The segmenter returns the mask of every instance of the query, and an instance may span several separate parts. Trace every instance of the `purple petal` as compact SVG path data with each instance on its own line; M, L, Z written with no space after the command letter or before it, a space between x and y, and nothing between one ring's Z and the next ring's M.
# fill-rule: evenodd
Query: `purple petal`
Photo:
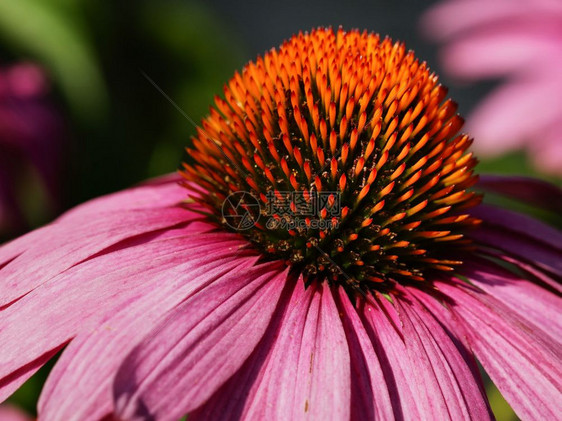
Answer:
M43 419L101 419L113 412L112 382L118 368L127 355L163 318L166 314L188 297L203 287L220 279L225 280L237 275L237 271L247 271L255 262L257 257L246 257L242 256L224 259L214 259L209 253L207 262L201 262L195 270L180 264L167 272L167 282L160 283L151 293L137 296L105 320L92 331L84 332L74 339L66 349L52 371L43 389L39 404L39 414Z
M442 306L436 306L432 309L442 320L450 323L457 332L463 332L480 362L505 398L519 416L525 419L542 420L557 419L562 412L561 379L562 379L560 343L538 330L506 306L488 295L458 281L435 283L436 287L451 300L450 309L454 316Z
M535 206L541 208L549 209L553 211L562 213L562 189L550 183L537 179L527 177L492 175L481 175L477 186L487 191L495 193L527 203Z
M39 181L48 192L44 205L47 209L60 199L60 190L61 162L65 131L62 119L46 96L47 82L44 74L38 66L28 63L22 63L0 70L0 173L0 183L9 183L8 186L0 186L0 229L5 228L12 233L25 227L25 219L18 202L18 192L15 187L28 167L33 170L33 181ZM2 207L4 207L4 215L1 214ZM2 220L7 216L9 220Z
M483 245L494 247L522 260L529 262L540 268L558 276L562 276L562 233L555 229L527 216L491 206L481 205L470 212L483 220L481 227L469 235Z
M114 386L117 413L122 418L130 419L145 418L149 415L158 418L165 417L169 419L178 418L202 404L237 371L254 349L262 337L275 309L286 281L286 272L282 271L283 266L269 264L244 273L237 273L237 277L216 282L183 302L128 355L117 374Z
M511 264L515 267L520 270L523 276L521 277L529 280L538 285L548 289L558 294L562 294L562 285L559 280L558 280L531 264L521 261L520 259L509 256L500 252L494 253L489 250L486 252L492 256Z

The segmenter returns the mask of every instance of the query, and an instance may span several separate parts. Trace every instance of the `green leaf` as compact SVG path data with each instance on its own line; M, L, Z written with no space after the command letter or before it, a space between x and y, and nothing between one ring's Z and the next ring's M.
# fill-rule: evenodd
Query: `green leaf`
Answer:
M99 117L105 108L107 95L104 82L98 66L96 56L80 24L80 20L72 2L64 1L19 0L15 1L0 1L0 32L4 37L8 47L17 48L30 55L30 58L38 60L46 66L58 82L71 106L79 117L89 120Z

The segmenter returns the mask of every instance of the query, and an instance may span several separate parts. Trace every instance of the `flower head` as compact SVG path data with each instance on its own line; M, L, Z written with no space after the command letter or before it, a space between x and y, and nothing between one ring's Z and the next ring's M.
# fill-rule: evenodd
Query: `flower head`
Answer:
M467 119L468 128L477 139L475 150L480 154L493 156L510 150L523 148L530 152L538 169L562 175L562 98L560 94L562 89L562 4L556 0L523 0L519 1L501 0L488 1L474 0L455 0L442 2L428 12L423 21L424 31L433 38L443 42L442 57L445 70L455 77L472 81L487 78L501 78L505 81L478 106Z
M179 177L171 176L86 203L48 225L0 248L0 343L0 399L6 397L50 358L64 348L43 390L38 413L46 419L102 418L114 415L121 419L176 419L188 413L190 419L492 419L477 367L475 356L519 414L529 419L552 419L560 412L560 294L562 234L536 220L501 209L478 205L479 197L467 190L474 182L468 136L456 135L461 123L434 76L400 45L371 34L320 29L297 36L235 75L203 124L191 152L195 163L183 166L183 186L178 185ZM530 181L494 179L483 181L482 186L508 195L514 182L528 193ZM546 190L560 204L562 191L536 182L527 198L540 204ZM295 224L303 209L324 192L328 193L302 225ZM266 208L285 192L292 193L285 210ZM341 213L331 214L339 197ZM334 218L336 223L326 226L319 223ZM281 229L280 220L292 225Z
M451 100L445 100L446 92L426 66L402 45L373 34L341 31L321 31L297 36L244 68L225 88L225 99L217 97L210 115L203 123L190 154L196 160L196 165L186 165L183 175L204 189L197 202L209 208L211 215L219 216L225 200L237 192L248 191L267 209L278 199L288 199L289 211L278 210L271 215L275 221L301 216L300 208L311 209L303 227L292 229L258 220L252 228L243 232L258 248L273 258L282 258L303 272L308 282L327 278L350 288L365 290L385 288L394 279L423 281L426 270L451 270L457 262L446 257L451 248L466 243L463 233L478 221L461 211L479 203L479 198L466 190L477 181L472 171L476 161L466 150L472 142L467 135L456 135L463 121L455 112L457 107ZM315 217L330 223L321 228L312 225ZM327 195L327 200L317 204L319 195Z

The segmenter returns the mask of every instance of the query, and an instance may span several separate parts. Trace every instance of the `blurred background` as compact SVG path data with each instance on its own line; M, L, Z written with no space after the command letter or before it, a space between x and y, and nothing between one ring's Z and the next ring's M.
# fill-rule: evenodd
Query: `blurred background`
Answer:
M404 1L391 0L301 1L151 0L98 2L93 0L4 0L0 2L0 243L51 220L67 208L94 197L121 189L151 177L175 171L196 128L156 89L155 84L196 123L206 114L215 94L221 94L224 82L245 63L299 31L321 26L368 29L405 42L440 75L469 124L482 138L479 172L530 174L560 184L562 172L562 140L558 137L562 107L553 96L561 97L562 12L547 0L519 0L520 14L505 6L508 0ZM33 415L47 366L9 400ZM489 386L490 398L499 420L515 419L495 388ZM540 129L523 125L535 112L540 114ZM527 28L524 17L535 16Z

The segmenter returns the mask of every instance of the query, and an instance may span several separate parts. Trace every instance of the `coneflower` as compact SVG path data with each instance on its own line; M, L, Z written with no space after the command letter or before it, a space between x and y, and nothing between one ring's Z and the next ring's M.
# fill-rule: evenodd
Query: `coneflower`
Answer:
M561 413L560 368L562 233L524 215L480 204L480 196L469 189L478 181L473 171L476 161L467 151L472 139L459 132L463 122L434 74L401 44L366 32L320 29L294 37L236 73L200 127L180 176L170 176L84 204L52 223L0 248L0 400L7 397L48 360L66 346L48 379L39 402L40 419L177 419L189 413L189 419L493 419L477 367L476 357L517 413L525 419L554 419ZM540 204L548 191L550 203L560 203L562 193L552 186L522 179L486 179L481 187L516 196L533 185L533 194L521 194Z

